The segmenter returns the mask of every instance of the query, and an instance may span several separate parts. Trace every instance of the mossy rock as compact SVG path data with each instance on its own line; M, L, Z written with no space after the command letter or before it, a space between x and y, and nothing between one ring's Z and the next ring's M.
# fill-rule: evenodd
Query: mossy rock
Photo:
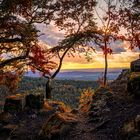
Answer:
M136 80L140 81L140 72L132 72L129 77L130 82L131 81Z
M95 92L95 94L98 93L104 93L108 91L110 89L107 87L102 87L102 86L98 88Z
M42 127L42 128L39 134L39 135L38 139L43 140L54 140L61 139L65 138L65 137L68 133L73 127L73 125L77 123L78 120L76 115L74 115L70 113L57 113L53 115L47 120L46 124Z
M127 85L127 91L133 95L134 95L138 97L140 97L140 72L132 72L129 77Z
M71 108L63 103L63 102L58 101L54 101L50 100L51 101L47 100L44 102L44 104L43 109L50 110L58 111L59 112L63 112L61 113L66 112L71 112Z
M95 92L95 96L93 96L93 99L98 97L99 96L100 98L100 95L111 96L112 94L112 92L110 88L108 87L99 87Z

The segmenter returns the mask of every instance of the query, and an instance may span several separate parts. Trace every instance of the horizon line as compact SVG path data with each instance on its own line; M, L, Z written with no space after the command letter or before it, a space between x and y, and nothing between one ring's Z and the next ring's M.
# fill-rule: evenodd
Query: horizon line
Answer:
M88 70L92 69L90 70L97 69L105 69L103 68L73 68L67 69L63 68L65 69L62 68L61 70ZM110 69L130 69L130 67L109 67L111 68L107 68Z

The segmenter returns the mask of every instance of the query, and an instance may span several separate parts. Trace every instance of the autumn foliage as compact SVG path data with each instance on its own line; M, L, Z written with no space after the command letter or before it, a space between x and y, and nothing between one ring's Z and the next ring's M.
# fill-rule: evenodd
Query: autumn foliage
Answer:
M45 49L47 48L44 49L40 46L37 44L33 45L33 46L31 50L31 53L29 57L29 64L28 62L29 67L34 74L37 70L43 75L47 75L45 74L51 75L51 70L52 70L57 67L57 63L56 63L52 61L51 60L52 55L50 54L49 50Z
M79 102L79 107L82 112L87 112L89 110L93 96L94 96L94 91L90 88L83 90L80 97Z
M9 71L2 73L4 72L0 71L0 86L3 85L7 87L8 90L9 88L10 93L13 94L14 94L18 87L18 83L19 83L21 77L20 76L18 73L13 73Z

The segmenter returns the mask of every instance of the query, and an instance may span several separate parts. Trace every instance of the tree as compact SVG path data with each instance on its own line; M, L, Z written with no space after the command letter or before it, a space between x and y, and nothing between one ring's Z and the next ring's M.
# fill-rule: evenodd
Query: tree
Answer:
M58 50L70 48L74 48L76 46L82 45L85 49L85 46L88 46L91 42L95 45L89 47L95 51L94 46L100 47L102 50L105 57L105 63L104 80L103 84L106 86L107 80L107 75L108 63L107 58L108 60L108 54L112 54L111 43L117 39L117 34L119 30L119 27L114 23L114 19L111 17L115 16L113 15L113 11L115 11L116 5L113 0L107 0L109 1L105 1L106 5L106 9L103 9L104 13L103 17L102 15L101 17L97 11L98 10L95 10L97 14L98 20L100 20L102 24L101 25L97 27L98 23L96 23L94 14L87 24L80 32L69 35L60 43L62 44L58 46Z
M125 34L123 34L123 37L125 41L129 41L130 43L130 48L133 49L136 47L140 48L140 26L138 26L140 23L140 1L136 0L129 1L127 0L120 0L121 3L118 14L119 12L118 18L119 16L118 22L121 28L126 29Z
M43 23L48 24L53 20L55 25L56 25L62 29L63 28L67 28L69 32L73 30L69 28L73 26L73 28L77 26L77 22L81 23L80 19L81 18L77 19L81 15L85 15L81 17L83 22L84 20L84 16L86 17L90 17L89 11L88 13L87 13L92 7L95 3L93 0L84 1L82 0L74 1L70 1L58 0L60 1L52 0L44 0L40 2L41 1L35 0L31 1L31 0L22 1L14 0L15 1L7 0L3 0L0 4L0 13L1 11L0 18L1 22L0 26L1 30L0 38L1 52L1 57L0 68L2 68L8 65L10 65L20 60L21 61L26 61L32 50L32 46L34 50L36 43L38 47L38 31L35 26L34 23ZM10 52L10 60L9 57L3 57L3 54L9 54ZM77 4L77 6L74 5Z
M88 1L80 0L75 1L71 0L58 0L60 1L52 0L44 0L40 1L36 0L31 1L31 0L22 1L14 0L15 1L9 0L2 0L0 3L0 21L1 19L0 28L1 29L0 36L0 44L1 48L0 59L0 69L5 70L11 69L12 71L19 70L24 72L29 65L32 71L39 70L41 69L41 71L45 77L46 72L49 74L49 70L54 68L55 63L49 60L52 56L48 50L44 49L39 45L38 40L38 31L34 23L44 23L47 25L52 21L57 26L62 29L67 29L66 32L70 35L77 27L77 23L81 28L83 24L86 24L86 20L91 18L92 13L91 13L93 6L97 3L93 0L86 0ZM66 53L64 53L60 59L60 62L58 68L52 77L54 77L59 71L61 67L63 59Z
M37 5L31 1L30 0L22 1L14 0L16 1L7 0L3 0L0 4L0 13L1 11L0 18L1 22L0 23L0 30L1 28L0 37L0 45L1 49L0 54L1 59L0 60L0 69L7 69L11 68L11 67L19 70L19 69L23 69L28 64L30 60L31 62L33 58L30 56L36 56L37 53L35 50L39 50L40 49L39 53L43 56L44 51L41 52L42 49L39 47L38 42L38 31L35 26L34 23L47 22L52 18L47 16L49 15L52 10L48 12L44 11L43 6L42 8L42 2ZM43 5L44 4L48 5L49 1L43 1ZM52 5L51 3L50 6ZM32 54L35 53L36 53L36 54Z
M89 1L85 2L82 0L77 1L77 3L76 3L72 1L68 1L58 0L60 1L52 0L44 0L40 2L41 1L35 0L33 1L29 0L23 1L13 0L15 1L9 0L2 0L0 4L0 13L1 11L0 18L1 22L0 26L1 30L0 39L1 46L1 57L3 56L2 54L5 53L13 52L13 48L15 51L15 47L17 47L22 53L7 60L5 56L1 61L0 66L2 68L8 64L10 64L18 60L25 60L25 59L29 54L33 43L37 42L38 35L38 31L35 26L34 23L43 23L48 24L53 20L56 25L60 27L67 27L67 28L73 25L73 27L77 25L74 22L74 18L78 17L78 15L84 8L88 9L89 8L90 10L90 4L92 4L92 0L87 0ZM72 22L68 22L68 19L71 19ZM75 7L75 4L79 5L77 6L79 7ZM20 48L18 47L16 46L20 46Z
M59 60L58 66L54 72L53 74L49 75L44 75L44 77L48 79L46 83L46 97L51 98L51 86L50 82L56 77L60 70L62 66L63 60L66 55L68 52L70 53L73 55L73 52L71 53L71 50L75 52L75 45L77 41L77 39L75 39L71 42L67 42L69 43L66 45L64 45L68 47L64 47L62 42L68 41L66 41L68 36L70 36L74 34L76 34L76 35L81 31L87 26L88 22L90 22L93 17L94 13L91 13L95 5L96 7L96 3L94 0L84 1L81 0L77 1L71 1L70 3L71 7L70 8L70 12L68 6L66 6L63 8L67 11L65 15L62 11L61 14L59 15L62 15L56 23L57 27L58 27L63 30L65 30L66 34L65 39L61 41L60 42L57 46L51 49L51 52L56 54L54 55L57 56ZM69 6L69 4L66 0L66 4L65 1L63 4L67 5L68 4ZM63 50L62 52L62 48L64 48ZM41 69L38 71L42 71ZM65 10L61 10L63 11ZM75 6L76 5L78 6Z
M97 45L102 49L104 56L105 63L105 67L103 79L103 85L106 86L107 82L108 65L108 55L111 54L112 54L111 43L119 39L118 37L119 27L115 21L118 17L113 14L115 11L116 13L116 9L118 5L116 4L118 4L116 0L104 0L105 4L106 4L105 8L102 9L103 13L104 12L103 16L100 16L97 10L96 9L97 16L100 21L102 25L99 27L99 31L100 29L102 33L101 38L102 41L98 42Z

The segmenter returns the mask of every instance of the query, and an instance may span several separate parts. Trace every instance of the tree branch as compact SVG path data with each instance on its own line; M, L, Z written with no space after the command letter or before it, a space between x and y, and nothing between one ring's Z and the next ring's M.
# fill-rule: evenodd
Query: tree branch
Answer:
M27 50L27 53L26 51L25 55L12 58L8 59L4 61L0 62L0 69L1 69L7 65L19 60L23 60L26 59L29 53L29 50Z
M23 40L19 38L13 38L9 39L5 38L0 38L0 43L11 43L18 42L22 42Z

